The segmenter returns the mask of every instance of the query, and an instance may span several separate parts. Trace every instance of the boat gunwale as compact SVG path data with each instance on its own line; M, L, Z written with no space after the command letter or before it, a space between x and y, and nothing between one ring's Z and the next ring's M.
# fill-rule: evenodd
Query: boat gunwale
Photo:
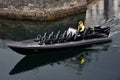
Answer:
M11 48L17 48L30 49L49 49L62 48L70 47L81 46L95 44L106 42L110 42L113 40L111 38L107 37L105 38L97 38L84 40L78 41L74 41L62 43L48 44L43 45L35 44L34 45L30 44L24 44L23 41L21 41L17 43L11 44L6 45ZM34 42L37 43L39 42Z

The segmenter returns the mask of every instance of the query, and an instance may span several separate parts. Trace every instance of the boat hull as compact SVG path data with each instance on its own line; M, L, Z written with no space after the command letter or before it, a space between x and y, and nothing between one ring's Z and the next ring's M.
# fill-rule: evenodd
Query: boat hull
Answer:
M72 48L77 48L75 47L80 48L82 48L90 46L97 44L109 42L113 41L112 40L111 38L95 38L97 39L92 39L77 41L67 42L63 43L49 44L43 45L39 45L38 42L34 42L34 40L22 41L17 43L9 44L8 43L8 47L15 51L16 52L20 53L21 54L27 55L34 54L40 54L48 52L56 51L63 50L67 50L68 48L68 50Z

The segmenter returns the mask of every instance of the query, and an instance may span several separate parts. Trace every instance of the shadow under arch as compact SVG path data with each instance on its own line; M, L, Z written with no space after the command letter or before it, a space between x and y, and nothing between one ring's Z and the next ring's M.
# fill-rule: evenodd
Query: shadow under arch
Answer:
M85 49L79 48L74 48L76 49L72 49L65 51L67 50L63 51L62 50L58 52L57 51L53 52L46 53L42 54L30 55L26 56L17 63L14 67L9 73L11 75L12 75L24 72L35 69L35 68L43 66L49 64L57 63L61 61L63 61L63 62L68 59L75 57L78 58L83 57L83 54L85 58L85 55L84 53L86 52L88 53L101 51L98 49L83 48ZM86 55L87 57L88 55L88 54Z

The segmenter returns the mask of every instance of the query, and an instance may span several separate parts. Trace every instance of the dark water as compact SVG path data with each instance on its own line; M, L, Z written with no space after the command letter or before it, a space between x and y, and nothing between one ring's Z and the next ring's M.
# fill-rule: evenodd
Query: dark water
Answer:
M46 22L39 22L25 21L5 20L0 20L0 80L52 80L120 80L120 35L120 1L118 0L101 0L96 2L89 5L87 10L86 13L78 14L75 15L67 18L63 18L58 20ZM84 21L86 26L91 26L98 24L107 25L111 27L111 32L110 36L114 42L94 46L84 49L79 48L66 51L50 52L44 55L35 55L27 56L21 55L15 52L14 52L7 47L7 43L15 41L19 41L36 37L37 33L43 33L47 31L48 33L54 30L55 32L59 30L63 31L69 27L73 27L76 28L79 20L83 20Z

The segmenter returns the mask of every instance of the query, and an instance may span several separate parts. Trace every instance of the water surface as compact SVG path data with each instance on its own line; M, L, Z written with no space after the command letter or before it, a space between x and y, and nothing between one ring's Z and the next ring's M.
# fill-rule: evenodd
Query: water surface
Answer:
M119 0L100 0L96 2L89 5L87 10L86 13L79 14L73 15L75 16L68 17L53 21L41 22L37 21L37 22L29 21L25 21L5 20L0 20L0 75L0 80L41 80L39 79L46 80L120 80L120 50L120 36L119 38L120 32L120 2ZM111 28L111 34L110 34L113 41L110 43L103 44L99 45L97 45L83 49L79 48L65 51L52 52L54 53L48 52L47 54L43 55L35 55L27 56L21 55L13 51L6 46L7 44L8 43L16 41L19 41L27 39L35 38L38 33L42 33L46 32L51 33L49 32L53 31L57 32L59 30L63 31L70 27L76 28L79 20L83 20L84 21L86 26L90 26L92 27L97 24L101 24L104 26L110 26Z

